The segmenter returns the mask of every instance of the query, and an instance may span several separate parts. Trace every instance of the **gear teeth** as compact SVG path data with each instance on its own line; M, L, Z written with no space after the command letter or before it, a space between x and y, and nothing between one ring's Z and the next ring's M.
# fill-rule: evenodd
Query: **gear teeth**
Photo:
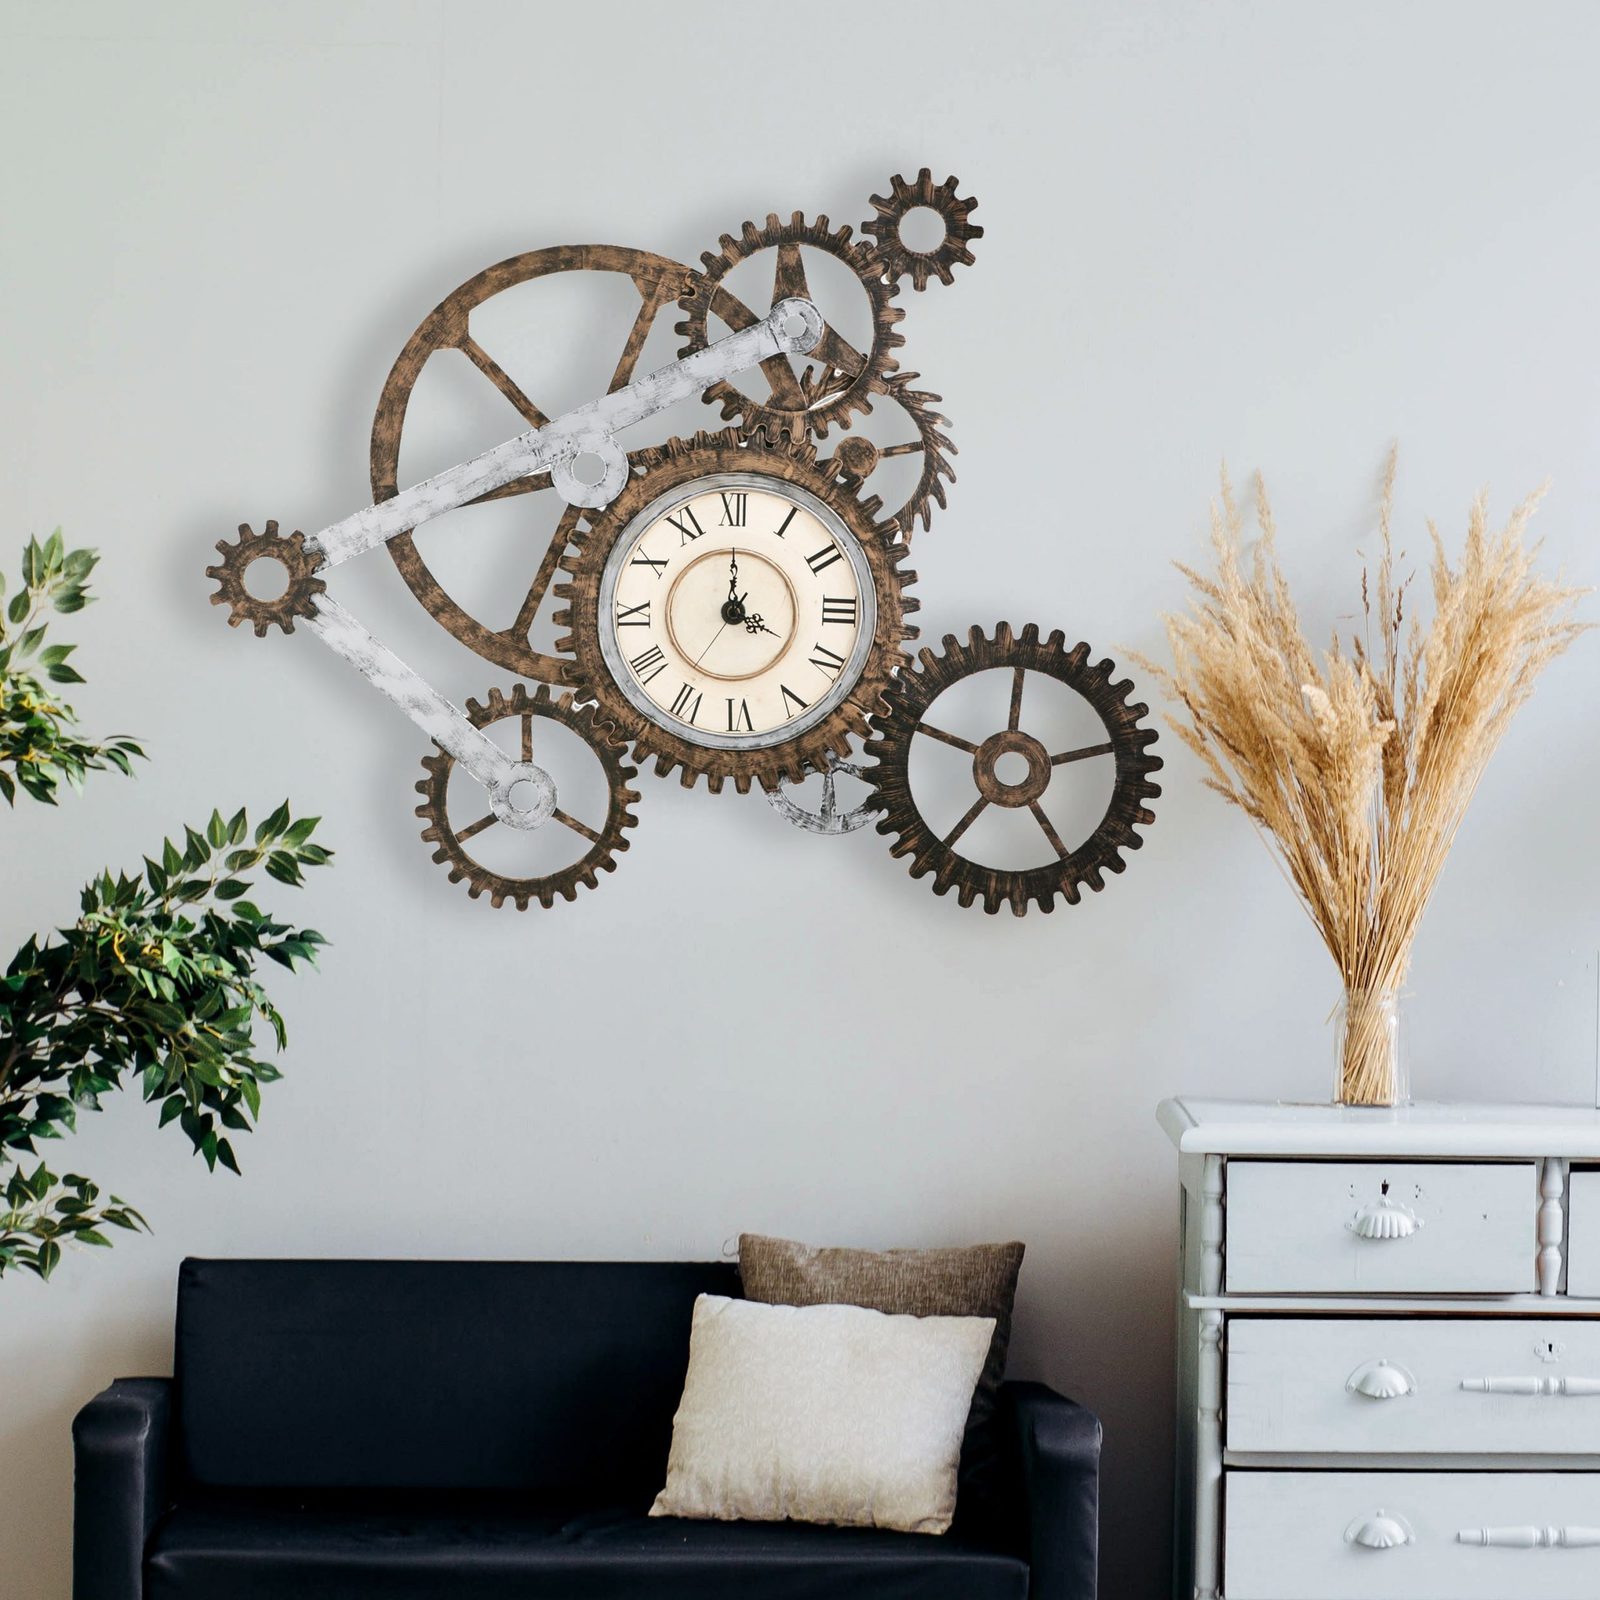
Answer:
M1135 828L1156 820L1147 803L1162 793L1148 775L1162 766L1161 758L1147 753L1158 732L1139 723L1149 708L1128 698L1132 683L1112 680L1116 665L1107 659L1090 665L1088 644L1064 650L1065 635L1057 629L1041 644L1035 623L1017 630L1000 621L991 634L972 626L964 644L953 634L944 635L942 655L924 647L917 667L903 670L889 688L863 748L874 801L883 810L875 831L889 839L891 856L907 860L912 878L932 876L934 892L943 895L955 886L961 906L970 906L981 896L987 915L1006 905L1019 917L1033 904L1048 914L1058 898L1070 905L1080 904L1084 886L1095 893L1104 889L1107 874L1119 875L1127 869L1122 851L1143 846ZM1116 764L1111 801L1095 832L1068 856L1028 869L993 869L960 855L928 826L911 795L908 761L911 744L931 706L946 689L965 678L995 668L1019 668L1058 680L1086 699L1106 727Z
M540 876L518 879L487 868L470 856L448 819L447 796L454 758L442 751L421 758L425 776L413 785L422 800L413 813L426 824L420 834L425 843L437 845L430 858L446 868L451 883L466 882L469 897L475 900L489 893L491 907L499 908L509 901L523 911L535 897L548 910L558 893L567 900L575 899L577 886L595 887L595 867L614 870L614 854L629 847L621 832L638 824L630 808L640 797L627 786L638 770L623 763L609 728L596 735L592 705L576 706L573 695L541 682L532 693L519 681L508 695L498 688L488 689L483 700L469 699L464 704L475 728L517 716L560 722L583 739L604 770L610 797L607 820L585 855L568 867Z

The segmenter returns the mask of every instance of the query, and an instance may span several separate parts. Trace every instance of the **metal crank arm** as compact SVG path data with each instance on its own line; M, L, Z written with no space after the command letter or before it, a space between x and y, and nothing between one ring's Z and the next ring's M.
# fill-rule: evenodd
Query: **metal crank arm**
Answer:
M538 827L549 819L558 803L554 782L546 771L530 762L515 761L470 723L462 712L371 634L347 609L324 592L315 596L316 615L305 618L305 625L333 650L360 671L369 681L486 789L492 813L502 822L527 831Z
M320 557L320 573L518 478L549 472L556 492L570 505L596 509L611 503L627 481L627 456L612 435L779 354L808 354L820 341L824 323L813 302L800 298L786 298L753 326L713 343L634 382L427 479L385 501L369 506L305 538L305 548ZM585 483L572 468L576 457L595 454L604 466L598 482Z

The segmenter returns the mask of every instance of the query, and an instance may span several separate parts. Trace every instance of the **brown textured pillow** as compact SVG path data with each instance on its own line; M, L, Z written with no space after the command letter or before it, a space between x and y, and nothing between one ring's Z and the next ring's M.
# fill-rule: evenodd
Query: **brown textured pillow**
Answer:
M960 1479L962 1489L984 1493L998 1458L993 1419L1006 1362L1015 1293L1025 1246L1018 1242L935 1249L898 1249L878 1252L849 1248L814 1248L798 1242L752 1234L740 1234L740 1272L745 1296L753 1301L798 1306L845 1303L894 1315L992 1317L996 1326L972 1403L963 1440Z

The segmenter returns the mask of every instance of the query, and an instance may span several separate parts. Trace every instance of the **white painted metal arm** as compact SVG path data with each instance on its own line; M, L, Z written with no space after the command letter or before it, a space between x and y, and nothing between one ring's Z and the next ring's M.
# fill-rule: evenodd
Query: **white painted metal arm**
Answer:
M569 504L601 508L617 496L626 480L628 460L612 435L777 355L806 354L815 347L824 328L820 314L810 301L793 297L779 302L757 323L623 387L408 488L391 499L366 507L306 538L306 547L321 555L321 572L517 479L550 471L554 488ZM599 456L605 470L597 483L585 483L572 470L572 461L585 452Z
M323 592L314 598L317 614L306 619L306 626L338 654L358 669L432 740L451 755L487 792L494 815L515 828L532 829L547 820L556 807L555 783L542 768L512 759L469 721L462 712L379 641L340 604Z

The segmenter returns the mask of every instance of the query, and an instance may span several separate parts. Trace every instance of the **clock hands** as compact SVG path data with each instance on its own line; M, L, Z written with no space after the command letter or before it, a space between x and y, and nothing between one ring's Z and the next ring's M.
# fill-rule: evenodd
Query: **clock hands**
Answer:
M251 559L274 558L274 543L313 558L316 590L306 586L306 612L298 612L312 632L359 671L487 790L492 811L504 824L523 829L538 828L556 812L556 790L548 773L530 761L516 761L473 725L449 700L403 662L321 587L320 578L332 567L521 478L548 472L554 489L569 505L604 509L621 491L628 477L628 458L613 435L773 357L807 354L817 346L825 330L821 314L809 299L793 296L774 305L766 317L679 360L307 536L277 536L275 524L253 544L249 559L237 561L245 546L220 545L224 567L208 569L211 576L236 578L237 596L219 591L212 599L231 601L230 623L252 619L260 636L268 624L251 611L241 575ZM579 475L577 463L586 455L598 460L599 474ZM728 605L744 616L735 569ZM270 617L289 632L293 621Z

